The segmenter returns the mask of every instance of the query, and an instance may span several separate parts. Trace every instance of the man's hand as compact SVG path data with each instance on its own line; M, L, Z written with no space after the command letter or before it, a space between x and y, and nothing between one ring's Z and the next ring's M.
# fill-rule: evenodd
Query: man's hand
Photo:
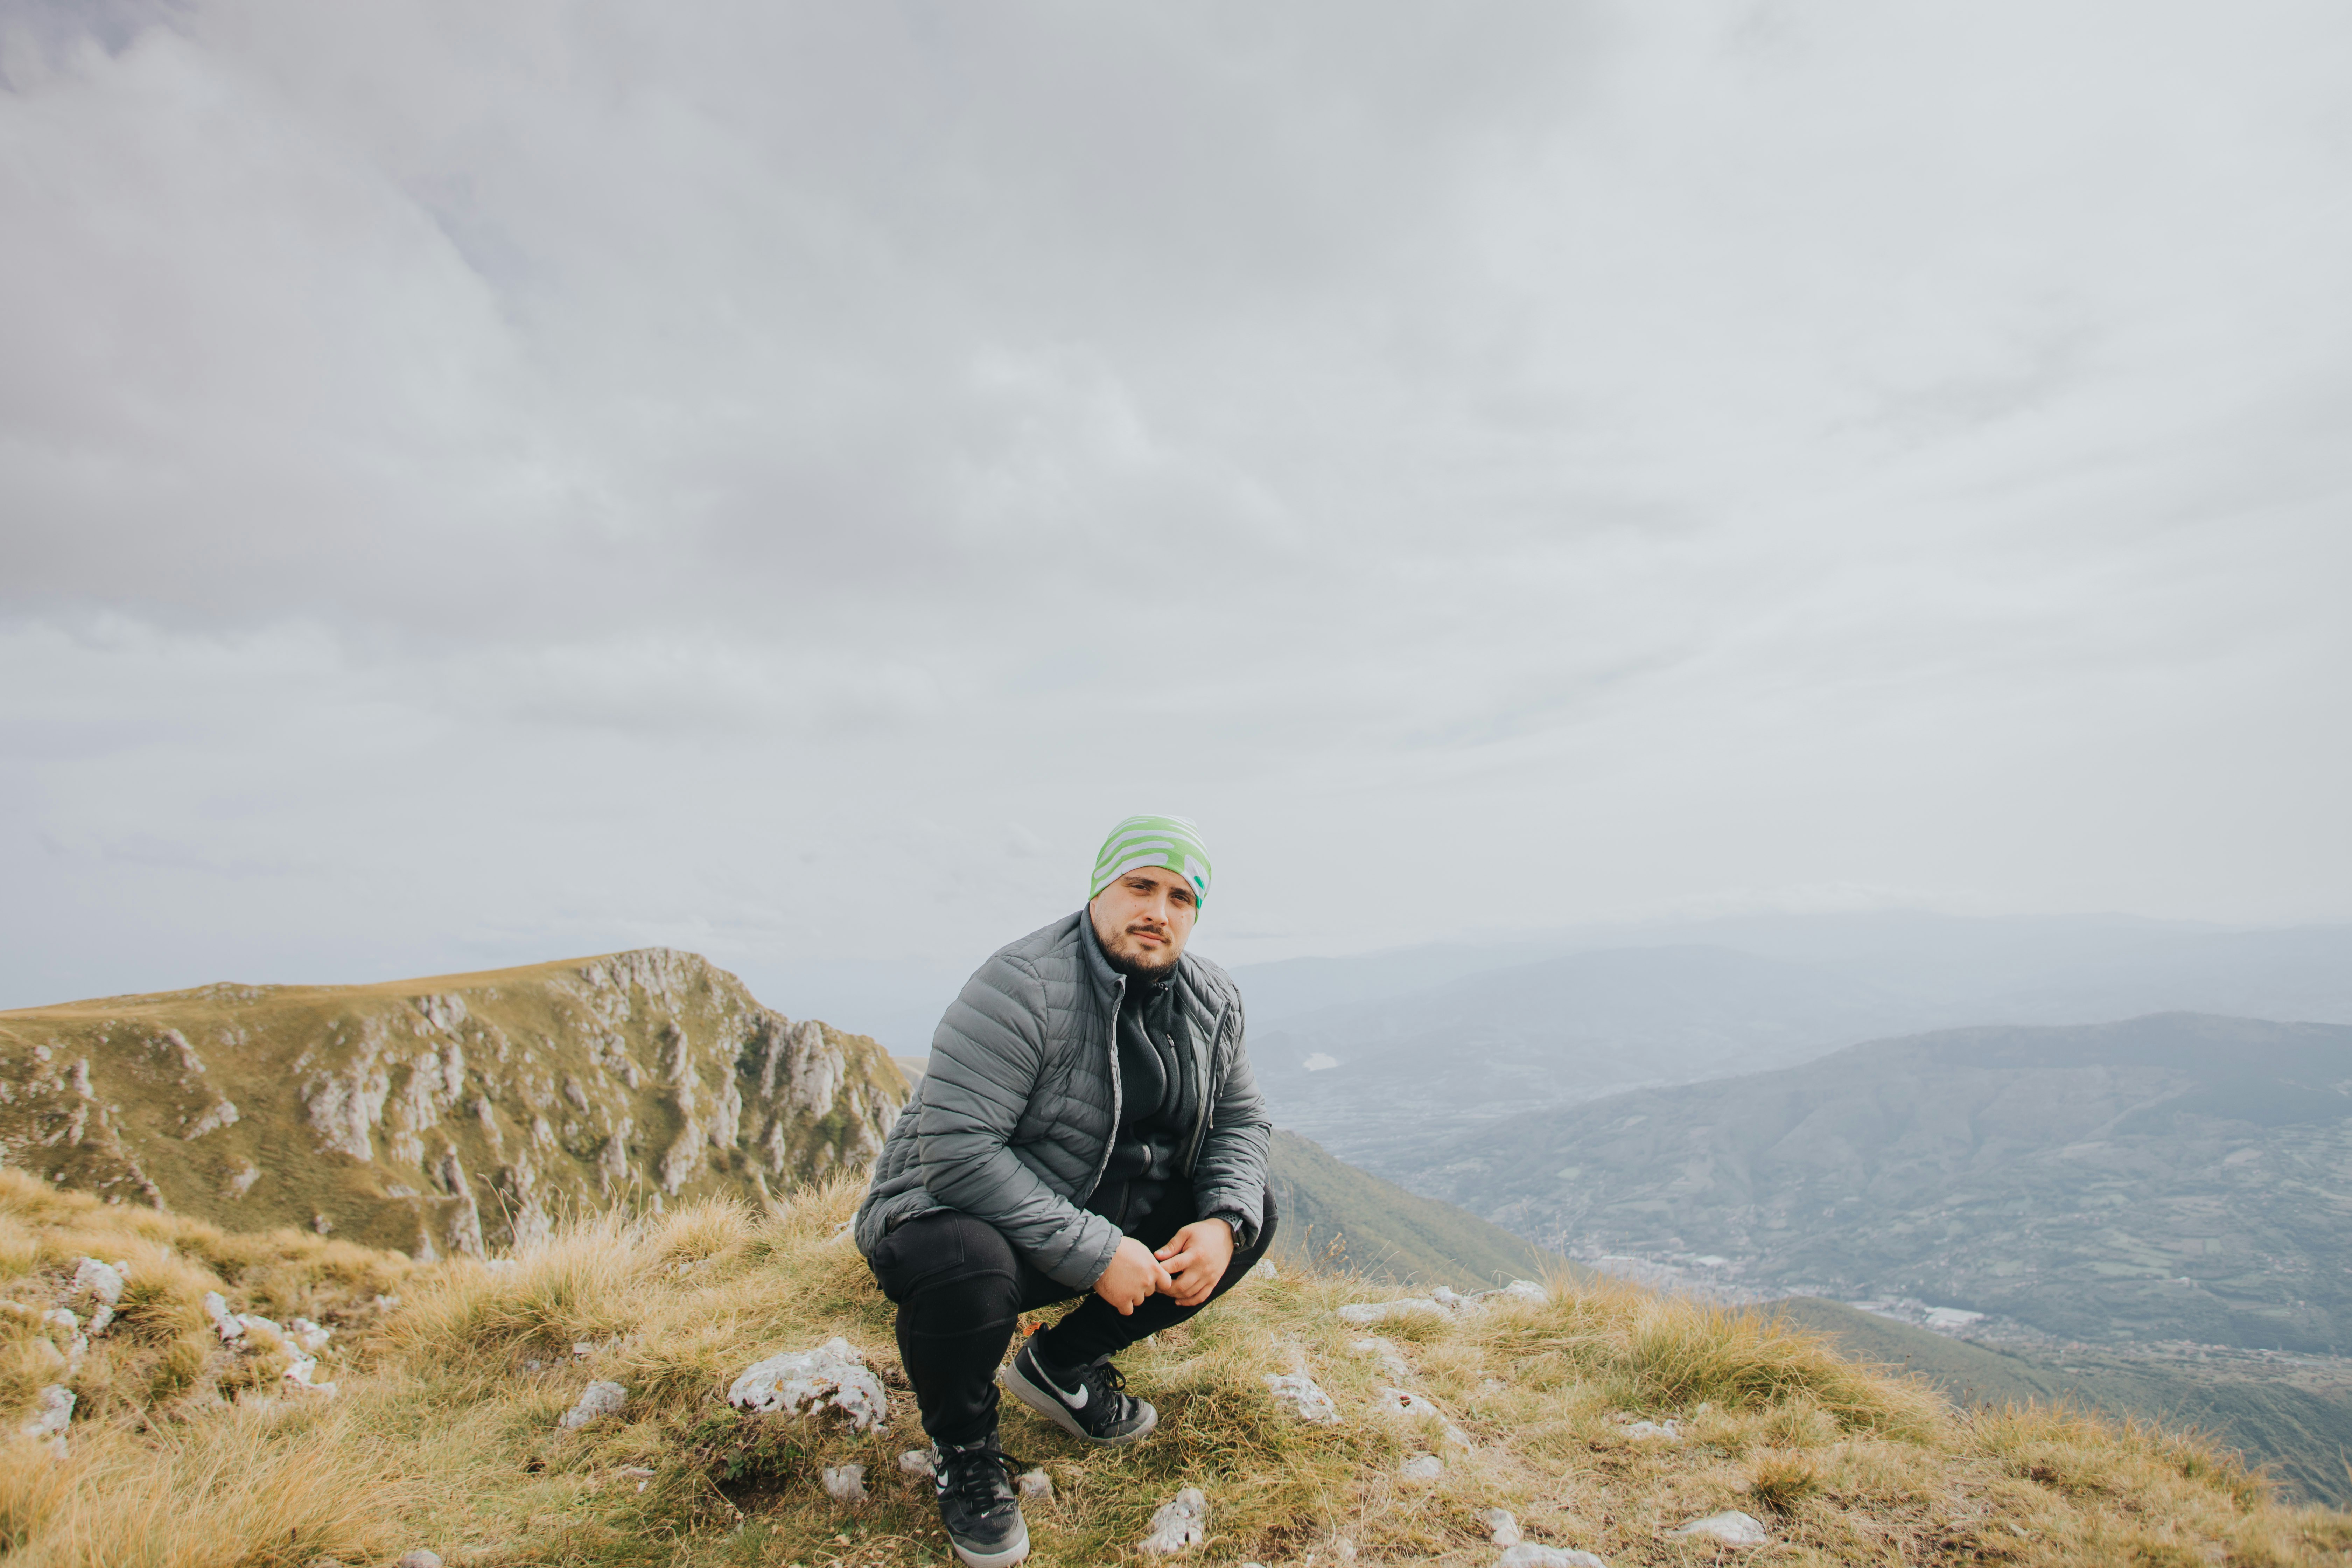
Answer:
M1172 1292L1173 1285L1169 1272L1142 1242L1131 1237L1122 1237L1112 1259L1093 1287L1095 1292L1124 1315L1132 1315L1135 1308L1157 1292Z
M1192 1307L1204 1301L1223 1279L1234 1253L1234 1233L1229 1223L1220 1217L1196 1221L1181 1228L1154 1255L1165 1267L1170 1284L1162 1288L1180 1306Z

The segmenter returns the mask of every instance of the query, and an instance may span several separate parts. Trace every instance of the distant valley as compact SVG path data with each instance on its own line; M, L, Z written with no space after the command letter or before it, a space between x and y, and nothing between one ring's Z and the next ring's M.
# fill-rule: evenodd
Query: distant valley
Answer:
M2064 1340L2111 1342L2174 1340L2326 1352L2352 1347L2352 1027L2164 1015L2106 1026L1956 1030L1853 1047L1800 1067L1500 1118L1428 1149L1408 1184L1588 1260L1611 1254L1672 1259L1754 1293L1909 1297L2009 1318Z

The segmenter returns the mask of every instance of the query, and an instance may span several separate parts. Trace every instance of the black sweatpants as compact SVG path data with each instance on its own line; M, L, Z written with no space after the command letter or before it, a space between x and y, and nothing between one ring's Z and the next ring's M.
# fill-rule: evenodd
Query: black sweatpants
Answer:
M906 1373L916 1393L925 1431L937 1442L962 1445L994 1431L999 1396L994 1378L1020 1313L1084 1294L1086 1300L1036 1337L1039 1352L1055 1367L1074 1367L1116 1352L1151 1333L1184 1321L1209 1303L1181 1307L1170 1296L1154 1295L1124 1317L1100 1297L1057 1282L1027 1262L992 1225L960 1212L943 1211L908 1220L883 1237L868 1262L886 1296L898 1306L897 1338ZM1129 1234L1155 1249L1196 1218L1190 1184L1175 1185ZM1276 1233L1276 1208L1268 1194L1255 1246L1237 1250L1209 1301L1233 1288L1261 1258Z

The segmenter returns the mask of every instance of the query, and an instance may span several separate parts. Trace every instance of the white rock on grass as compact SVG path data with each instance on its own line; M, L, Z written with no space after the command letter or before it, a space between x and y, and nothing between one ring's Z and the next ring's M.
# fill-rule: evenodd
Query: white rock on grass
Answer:
M864 1483L864 1466L860 1464L846 1464L842 1466L823 1468L820 1471L820 1479L824 1490L834 1500L847 1502L866 1500L867 1495Z
M908 1474L931 1477L936 1475L936 1460L934 1449L923 1448L905 1451L898 1458L898 1469Z
M735 1380L729 1392L730 1402L741 1409L760 1412L815 1413L830 1407L845 1414L852 1430L871 1431L887 1420L887 1395L880 1381L864 1363L861 1353L842 1338L836 1336L816 1350L780 1354L755 1363Z
M408 1552L396 1561L395 1568L444 1568L443 1559L436 1552L428 1549L420 1548Z
M88 1348L88 1336L80 1331L80 1320L68 1309L57 1308L42 1312L40 1320L44 1326L59 1331L66 1340L65 1348L60 1353L67 1375L69 1379L78 1373Z
M1264 1379L1276 1403L1298 1419L1314 1424L1337 1424L1341 1418L1337 1404L1304 1371L1284 1374L1264 1374Z
M1350 1341L1348 1347L1352 1352L1374 1356L1379 1362L1382 1370L1392 1377L1401 1379L1411 1375L1411 1368L1400 1351L1392 1342L1378 1336L1370 1336Z
M1050 1504L1056 1499L1051 1477L1041 1468L1034 1468L1018 1476L1015 1481L1019 1497L1024 1503Z
M315 1355L325 1348L331 1337L331 1331L310 1320L298 1316L289 1320L283 1332L285 1337L307 1354Z
M1709 1537L1725 1544L1736 1546L1756 1546L1765 1544L1769 1538L1761 1522L1741 1511L1727 1510L1699 1519L1667 1533L1675 1537Z
M334 1382L322 1382L315 1379L317 1358L297 1354L290 1356L289 1363L282 1375L283 1381L301 1392L330 1399L335 1398L339 1393L339 1386Z
M68 1426L78 1397L72 1390L58 1384L51 1384L41 1389L37 1398L35 1415L25 1422L20 1430L25 1436L36 1439L61 1438Z
M1205 1541L1207 1510L1206 1500L1200 1489L1188 1487L1153 1514L1150 1532L1138 1544L1140 1550L1150 1554L1172 1554Z
M1609 1568L1604 1559L1583 1550L1557 1548L1525 1542L1509 1546L1497 1560L1496 1568Z
M1515 1517L1508 1510L1491 1508L1482 1511L1477 1517L1479 1523L1489 1531L1491 1542L1496 1546L1510 1547L1520 1543L1523 1537Z
M1416 1393L1391 1386L1382 1388L1376 1398L1376 1406L1385 1414L1412 1416L1442 1415L1441 1411L1433 1402Z
M1549 1294L1543 1285L1537 1281L1521 1279L1513 1280L1496 1294L1539 1304L1549 1303Z
M236 1316L228 1311L225 1299L219 1291L207 1291L202 1299L203 1308L223 1342L233 1347L242 1348L244 1342L244 1327Z
M1662 1424L1644 1420L1632 1423L1624 1427L1625 1435L1636 1440L1678 1443L1684 1438L1679 1423L1671 1420Z
M578 1429L604 1415L620 1412L626 1403L626 1389L616 1382L600 1381L590 1384L583 1393L574 1406L561 1419L561 1426L567 1429Z
M110 1265L89 1257L83 1257L79 1259L71 1285L75 1292L88 1292L97 1303L90 1310L87 1331L93 1336L102 1333L110 1323L125 1288L131 1265L121 1260Z
M1410 1297L1381 1302L1355 1303L1340 1306L1336 1314L1344 1322L1360 1327L1367 1327L1388 1321L1421 1315L1444 1316L1447 1310L1436 1300L1425 1297Z
M1427 1453L1414 1453L1405 1457L1400 1463L1400 1475L1404 1480L1422 1483L1433 1482L1442 1478L1444 1469L1444 1461L1435 1455Z

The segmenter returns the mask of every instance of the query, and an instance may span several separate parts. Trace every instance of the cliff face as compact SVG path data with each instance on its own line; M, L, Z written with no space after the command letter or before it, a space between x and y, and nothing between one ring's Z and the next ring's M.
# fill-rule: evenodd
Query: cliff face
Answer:
M908 1095L907 1080L875 1041L765 1009L735 977L691 952L648 949L535 966L357 987L226 985L0 1014L0 1157L62 1186L199 1216L241 1231L292 1224L429 1258L531 1242L561 1215L627 1203L650 1209L719 1192L761 1195L870 1161Z

